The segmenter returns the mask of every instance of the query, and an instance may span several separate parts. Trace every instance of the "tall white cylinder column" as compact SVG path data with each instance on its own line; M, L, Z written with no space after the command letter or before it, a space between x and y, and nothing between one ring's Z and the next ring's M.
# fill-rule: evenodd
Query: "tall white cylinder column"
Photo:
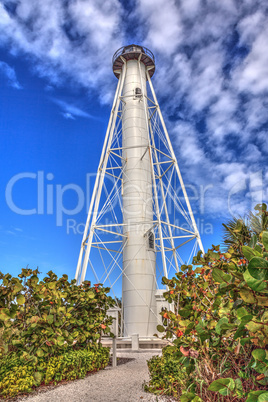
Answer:
M144 105L146 99L142 94L142 88L146 92L146 66L140 62L141 71L140 75L138 60L132 59L126 62L126 75L123 90L123 110L122 119L123 155L125 165L123 169L123 213L124 233L127 238L123 253L123 282L122 287L124 330L124 336L130 336L137 333L141 337L150 337L155 334L157 325L155 296L156 290L156 275L155 271L156 261L154 246L154 234L148 230L152 227L153 216L152 195L152 176L148 144L148 128Z

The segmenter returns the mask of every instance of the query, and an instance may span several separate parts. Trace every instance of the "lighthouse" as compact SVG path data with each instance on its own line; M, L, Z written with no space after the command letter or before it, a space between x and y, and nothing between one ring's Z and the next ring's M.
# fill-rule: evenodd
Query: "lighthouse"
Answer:
M162 115L151 80L155 70L155 62L153 53L143 46L129 45L119 49L114 55L112 63L114 73L118 82L93 191L78 261L76 276L78 283L84 280L89 264L97 278L99 267L94 258L90 258L93 249L98 249L100 254L106 252L106 257L101 258L105 268L101 280L113 282L110 277L118 269L122 288L122 335L126 337L136 334L144 338L152 337L157 331L156 327L160 321L161 302L164 289L158 289L157 268L159 264L164 276L168 277L172 267L177 273L183 261L179 254L180 249L193 241L195 245L192 251L203 250L202 243L172 145ZM108 191L105 182L107 178L113 182ZM181 192L180 198L177 189L173 186L180 188ZM184 219L187 225L181 224ZM175 217L180 216L181 221Z
M124 321L125 331L131 334L136 333L142 336L151 335L156 332L156 303L155 299L156 287L156 262L154 242L154 234L150 229L153 225L152 169L149 148L150 143L148 125L146 78L146 69L150 67L151 76L155 68L152 54L139 46L131 45L119 50L114 56L113 65L113 70L116 76L125 67L126 74L122 90L122 99L123 103L122 114L122 138L124 165L123 176L123 214L124 230L127 240L123 253L123 273L122 294L124 306Z

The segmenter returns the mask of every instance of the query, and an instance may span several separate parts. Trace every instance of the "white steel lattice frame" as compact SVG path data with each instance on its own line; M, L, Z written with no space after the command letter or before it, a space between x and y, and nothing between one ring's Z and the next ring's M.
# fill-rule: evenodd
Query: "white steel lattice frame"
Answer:
M123 213L122 198L125 161L123 157L122 136L122 116L124 112L124 99L122 91L126 74L126 61L122 58L124 64L120 74L111 112L102 151L82 241L75 278L79 284L85 280L88 264L90 266L97 281L103 283L108 282L111 289L122 275L122 252L128 240L123 233ZM193 241L193 246L189 256L189 262L198 249L204 252L201 240L178 164L164 121L147 68L146 74L151 96L144 95L145 92L143 88L140 97L144 99L144 110L148 127L148 144L138 145L145 150L142 157L149 151L151 165L152 179L154 216L152 222L145 222L150 224L150 229L145 232L143 236L147 236L150 231L154 231L155 241L155 252L161 254L162 269L157 262L160 275L168 277L179 271L180 265L184 262L179 253L180 248ZM90 257L93 249L97 249L104 268L101 277L94 267L94 263ZM175 212L182 217L187 224L188 228L175 224ZM102 219L108 212L111 216L110 223L103 224ZM120 272L112 284L110 276L116 269ZM111 263L107 266L102 253L108 254ZM174 211L173 218L168 208L168 202L173 205ZM108 190L105 181L108 177L113 186ZM183 197L182 201L177 192L177 187L182 190ZM101 199L104 193L106 199L103 203Z

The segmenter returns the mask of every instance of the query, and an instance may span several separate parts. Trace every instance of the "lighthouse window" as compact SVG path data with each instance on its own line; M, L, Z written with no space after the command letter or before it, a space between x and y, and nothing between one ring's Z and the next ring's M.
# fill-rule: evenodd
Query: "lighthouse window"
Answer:
M154 249L154 236L153 232L150 232L148 238L149 245L149 249L155 250Z
M137 87L135 89L135 95L137 96L141 96L142 93L141 88Z

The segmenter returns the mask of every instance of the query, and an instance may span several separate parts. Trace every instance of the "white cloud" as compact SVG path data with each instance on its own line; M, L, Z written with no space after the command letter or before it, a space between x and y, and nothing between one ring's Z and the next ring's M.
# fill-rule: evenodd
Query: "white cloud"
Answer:
M103 53L103 50L107 50L107 44L110 44L113 40L116 33L120 34L121 12L121 7L119 2L115 0L105 0L101 2L93 2L83 0L85 1L75 1L70 4L69 11L74 22L74 31L76 31L82 35L87 35L95 49Z
M263 152L266 159L267 161L268 147L268 130L266 129L262 129L264 130L259 130L256 134L256 142L257 142L259 147Z
M191 18L195 17L200 11L201 5L201 0L185 0L181 2L181 9L184 16L184 17Z
M63 117L68 120L75 120L75 118L71 113L65 112L61 114L63 115Z
M239 90L249 92L256 95L268 92L268 76L267 72L268 58L268 44L267 40L268 32L267 26L264 31L263 29L256 38L252 45L251 51L250 52L242 64L238 66L234 74L234 79L236 80Z
M0 62L0 77L3 76L6 81L7 85L8 85L16 89L22 89L22 87L17 78L15 70L5 62L1 61Z
M207 127L210 134L210 138L221 142L222 147L222 142L228 134L236 134L242 137L242 127L241 123L236 116L236 113L239 107L239 102L237 96L230 91L226 90L221 92L216 102L211 105L207 117Z
M245 168L244 164L240 164L235 162L235 163L222 164L215 168L223 175L224 178L223 183L223 187L227 190L229 190L238 184L245 181L247 177L247 173L245 172Z
M10 23L11 20L6 10L5 9L4 4L0 3L0 23L1 27L7 27Z
M147 36L145 40L145 44L150 44L151 48L164 54L172 54L181 42L182 36L182 27L179 9L175 0L158 0L157 2L154 0L138 0L136 13L142 20L144 24L143 29L147 30Z
M192 58L192 73L190 78L191 86L188 97L195 110L200 111L218 99L222 91L222 83L223 79L222 74L223 53L219 49L218 43L201 48L195 52Z
M267 158L268 147L267 132L268 77L267 73L268 57L268 28L267 7L263 1L251 0L238 1L198 0L138 0L124 9L120 0L73 0L65 3L60 0L1 0L17 6L15 12L9 14L0 3L0 42L8 46L14 55L23 53L32 59L36 73L47 78L49 84L60 85L67 77L70 85L74 83L99 91L99 102L110 104L116 82L111 69L112 54L131 37L131 41L142 43L156 54L156 73L153 80L164 114L172 116L172 121L166 118L166 122L175 141L175 147L185 181L214 185L207 205L211 213L226 212L228 193L237 183L242 182ZM95 118L75 104L54 98L65 119L73 119L77 117ZM236 207L241 210L247 204L237 192Z
M204 163L205 156L199 143L197 138L196 133L190 123L181 122L176 124L176 126L173 131L176 136L176 143L175 145L180 156L183 160L186 165L193 165L197 164Z
M238 24L237 28L240 35L240 43L243 44L247 45L251 45L259 34L262 32L265 27L266 23L266 17L262 10L258 10L253 14L248 15L241 19L239 23Z
M71 1L68 6L59 0L25 0L21 2L14 2L17 6L15 13L9 15L1 4L0 21L0 41L10 46L11 52L15 55L22 52L31 57L34 63L36 72L40 75L47 78L54 84L60 84L67 76L77 83L87 88L95 88L99 85L100 98L105 91L105 97L107 92L107 82L115 82L111 73L111 59L113 54L122 44L122 34L119 30L119 22L121 7L119 0L96 2L92 0L81 0ZM106 87L103 92L104 82Z
M244 109L246 124L246 128L248 132L258 128L267 122L267 108L268 100L262 97L250 97L250 98L244 105Z
M59 106L62 110L62 115L67 119L75 119L75 117L81 117L85 118L94 119L96 118L92 115L84 111L80 108L74 105L64 101L55 98L51 98L52 102L53 102Z

